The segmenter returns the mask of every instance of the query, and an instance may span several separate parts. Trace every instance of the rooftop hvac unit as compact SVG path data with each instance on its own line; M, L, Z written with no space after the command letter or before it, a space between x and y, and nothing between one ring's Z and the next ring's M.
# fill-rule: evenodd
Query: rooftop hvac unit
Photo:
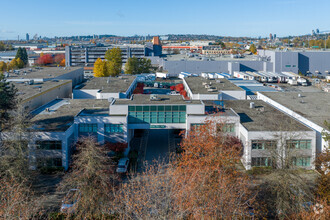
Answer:
M150 101L159 101L160 99L157 94L151 94L150 97Z
M29 85L33 85L34 84L34 80L29 80L28 83Z
M255 103L254 102L250 102L250 107L251 109L255 108Z

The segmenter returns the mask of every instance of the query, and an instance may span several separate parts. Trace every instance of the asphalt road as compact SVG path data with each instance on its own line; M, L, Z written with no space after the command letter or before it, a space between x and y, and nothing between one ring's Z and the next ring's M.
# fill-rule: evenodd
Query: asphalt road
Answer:
M145 159L149 164L153 162L154 160L158 160L167 162L170 150L169 145L169 130L163 129L156 129L152 130L153 129L149 130L148 140L145 153L146 151Z

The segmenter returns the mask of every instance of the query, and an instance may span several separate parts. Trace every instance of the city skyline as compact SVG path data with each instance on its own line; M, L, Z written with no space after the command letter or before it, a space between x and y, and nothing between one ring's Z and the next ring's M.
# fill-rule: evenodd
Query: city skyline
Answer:
M125 0L119 2L97 1L92 4L86 0L70 2L59 0L52 5L43 3L39 0L26 1L5 1L1 4L3 9L0 18L3 21L0 26L0 40L14 39L25 39L25 34L29 33L31 38L36 34L49 37L60 36L65 36L110 34L122 36L143 35L190 34L203 34L225 36L267 37L271 33L275 33L279 37L309 34L313 30L318 28L322 32L330 29L329 24L324 18L330 6L330 2L323 0L312 1L302 0L293 0L265 1L257 0L245 1L241 0L226 2L212 0L202 4L197 1L189 1L185 0L178 2L171 0L164 3L147 0L140 2ZM312 9L319 5L323 7L317 7L317 11Z

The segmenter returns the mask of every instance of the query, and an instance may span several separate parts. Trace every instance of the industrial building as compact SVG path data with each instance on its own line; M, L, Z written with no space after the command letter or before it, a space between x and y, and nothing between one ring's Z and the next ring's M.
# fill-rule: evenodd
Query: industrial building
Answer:
M199 56L191 58L182 56L181 54L169 56L159 60L153 60L154 64L157 64L169 72L178 74L182 72L187 72L199 74L203 72L224 72L232 74L236 71L247 71L256 72L260 71L269 72L292 72L296 74L300 73L305 74L311 74L317 76L326 77L330 72L330 51L285 51L263 50L258 50L258 56L248 56L244 58L230 58L225 56L219 57L213 57L209 54L203 59Z
M320 129L289 112L277 104L287 95L283 92L258 93L259 100L248 100L244 85L221 77L226 75L204 72L203 76L194 76L190 74L186 74L181 81L187 93L187 97L178 94L174 95L146 94L133 94L137 84L149 80L149 84L161 83L162 79L156 79L152 77L128 76L93 78L74 86L72 94L72 99L68 98L50 96L51 100L32 111L31 115L33 124L27 138L31 151L31 168L37 168L44 165L55 166L61 166L68 169L74 145L82 137L91 136L101 144L112 143L123 143L127 146L125 154L130 151L132 139L137 130L162 129L190 130L204 124L206 120L211 119L215 126L223 125L227 129L220 129L221 132L238 137L242 142L244 149L242 153L242 163L247 170L254 167L271 166L276 163L272 158L272 150L282 151L284 149L289 149L294 159L294 164L301 168L313 169L316 152L320 147ZM38 71L31 79L38 81L45 87L50 83L54 84L48 90L57 91L64 86L63 90L71 90L71 80L54 79L66 74L60 74L64 69L58 69L56 73L46 75L38 80ZM300 109L305 109L307 119L319 126L322 120L330 120L327 113L327 107L315 113L306 109L294 100L286 107L296 112ZM29 88L29 80L16 77L15 83L23 87ZM6 140L13 138L10 134L3 132L2 137ZM324 103L329 103L329 97L322 95ZM312 97L312 94L302 94L302 96ZM315 115L323 115L323 118L319 118ZM306 98L306 102L314 103ZM22 83L17 79L27 81ZM72 68L73 71L80 68ZM37 90L32 87L32 91ZM322 107L314 107L318 109Z
M55 99L62 98L72 98L72 89L75 85L83 83L83 68L73 68L51 67L47 68L29 68L13 71L15 72L5 73L6 81L10 82L14 84L18 91L18 97L24 109L29 112L37 108L50 102Z
M266 92L258 92L257 95L259 100L262 100L272 105L281 111L296 119L316 132L316 148L319 153L329 147L327 142L322 138L322 132L330 132L325 125L325 121L330 122L330 94L325 92L280 92L276 93Z

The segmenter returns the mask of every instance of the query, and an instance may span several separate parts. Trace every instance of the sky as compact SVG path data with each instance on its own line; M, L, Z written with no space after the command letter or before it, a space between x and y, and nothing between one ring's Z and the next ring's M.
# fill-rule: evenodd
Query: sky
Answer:
M0 0L0 40L13 39L25 39L25 34L29 33L31 38L36 34L49 37L60 36L69 36L101 34L110 34L122 36L143 35L190 34L204 34L226 36L266 37L271 33L281 37L308 34L317 28L321 31L330 31L330 20L328 16L330 5L330 0L206 0Z

